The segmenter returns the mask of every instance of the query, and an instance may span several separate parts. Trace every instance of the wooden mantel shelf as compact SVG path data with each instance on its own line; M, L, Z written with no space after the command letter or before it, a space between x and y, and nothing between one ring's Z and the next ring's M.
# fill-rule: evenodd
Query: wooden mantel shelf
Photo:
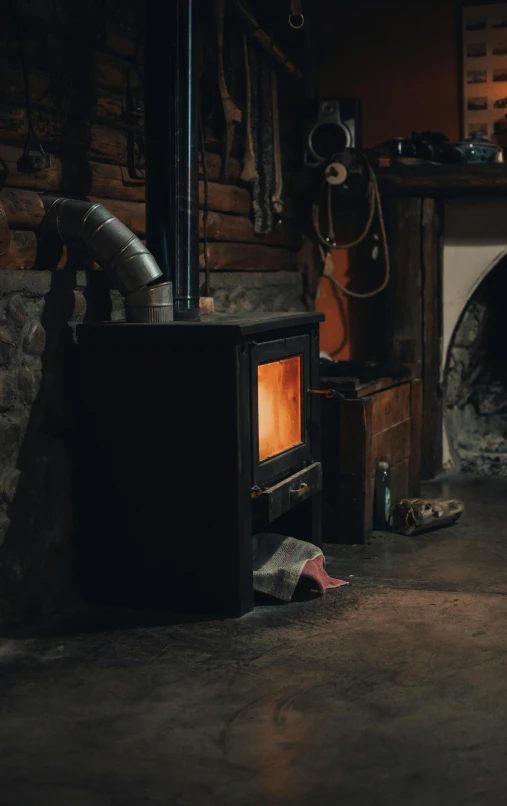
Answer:
M395 165L389 168L379 168L376 172L382 196L450 197L507 195L507 164L453 165L428 164L414 165Z

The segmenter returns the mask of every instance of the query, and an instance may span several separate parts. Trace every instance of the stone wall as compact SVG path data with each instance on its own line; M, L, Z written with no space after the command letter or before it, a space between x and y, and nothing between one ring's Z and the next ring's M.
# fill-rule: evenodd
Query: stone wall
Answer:
M70 272L0 271L0 624L47 622L52 614L64 612L73 606L76 594L73 584L73 550L75 530L74 487L74 436L79 425L74 418L76 359L75 329L79 322L123 319L122 300L116 292L111 295L102 272ZM217 311L304 311L301 276L294 273L232 272L212 275L212 287Z
M456 330L451 344L445 379L445 422L453 464L459 471L484 475L507 475L507 327L504 323L502 304L506 282L500 274L489 278L467 306Z
M279 311L294 312L308 310L303 300L303 280L301 274L287 271L283 272L217 272L211 274L211 292L215 302L215 311L220 312L263 312ZM204 281L204 275L201 274L201 285Z

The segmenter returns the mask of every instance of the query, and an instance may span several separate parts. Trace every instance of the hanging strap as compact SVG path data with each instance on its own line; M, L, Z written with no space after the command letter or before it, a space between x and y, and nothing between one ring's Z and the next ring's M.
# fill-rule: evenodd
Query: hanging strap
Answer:
M245 67L246 101L246 121L245 148L243 160L243 168L240 179L248 184L258 179L258 174L255 163L255 155L252 128L252 119L251 76L247 37L243 33L243 46Z
M274 172L274 191L272 196L273 210L277 215L281 215L284 204L282 200L283 188L283 180L281 158L279 116L278 93L277 75L274 66L271 69L271 85L272 103L273 125L273 150Z
M132 66L129 65L126 78L126 111L125 116L131 127L127 131L127 166L129 178L135 180L145 180L145 171L140 169L140 165L145 152L145 144L143 134L133 128L137 120L142 119L144 115L144 111L136 101L132 87Z
M234 137L234 132L236 124L241 123L242 117L242 111L236 106L229 93L225 77L223 56L224 36L225 0L215 0L214 6L218 51L218 82L222 103L226 125L224 159L222 169L222 182L228 182L228 165Z
M27 137L25 142L22 156L17 161L17 165L18 171L28 173L38 172L50 167L51 159L44 150L38 138L35 128L33 110L31 100L27 67L26 63L24 31L23 23L19 10L16 5L16 17L18 26L20 53L20 59L22 71L27 112ZM32 144L39 153L37 157L31 157L30 152Z

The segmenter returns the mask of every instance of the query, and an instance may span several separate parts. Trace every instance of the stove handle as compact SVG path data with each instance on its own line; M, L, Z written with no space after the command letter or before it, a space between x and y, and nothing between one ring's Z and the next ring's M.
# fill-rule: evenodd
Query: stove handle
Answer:
M345 400L345 396L333 389L330 388L326 389L319 390L313 389L307 389L307 394L322 395L328 399L337 398Z

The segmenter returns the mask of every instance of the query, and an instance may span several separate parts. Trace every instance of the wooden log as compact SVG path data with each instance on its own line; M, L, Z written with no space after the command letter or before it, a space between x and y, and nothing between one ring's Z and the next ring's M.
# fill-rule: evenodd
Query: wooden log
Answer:
M50 271L68 269L88 271L101 268L91 258L84 248L77 246L67 246L61 243L58 236L50 237L39 242L36 233L31 231L25 231L11 230L11 242L9 250L6 255L0 257L0 270L34 269Z
M89 192L98 197L119 199L136 202L144 202L145 198L145 184L144 180L134 179L129 175L127 167L94 162L93 161L88 163L91 178L89 190L84 193Z
M116 55L129 58L136 58L142 64L144 60L144 53L133 35L128 33L126 34L111 24L107 22L104 45Z
M11 58L1 57L0 62L0 92L4 101L15 104L25 104L26 99L22 69L19 60L15 61ZM27 71L30 97L32 104L37 104L54 106L54 96L50 90L49 73L32 68Z
M38 194L31 191L7 189L0 190L0 203L4 208L10 228L19 229L35 229L39 226L43 219L45 214L44 207Z
M136 36L125 32L110 23L105 24L104 36L97 40L97 26L84 30L79 26L75 24L75 15L72 14L73 4L66 5L62 3L58 8L58 24L55 23L54 14L50 5L44 0L17 0L24 22L24 34L28 39L33 33L42 30L59 38L63 27L66 40L78 44L83 43L125 58L135 58L141 63L143 54Z
M11 230L11 239L9 249L6 254L0 257L0 270L30 269L34 266L37 254L37 240L35 232Z
M64 195L83 196L90 194L95 196L133 201L144 201L145 196L144 181L130 179L126 167L93 162L75 155L66 155L60 158L53 155L51 166L46 170L32 174L18 173L16 162L22 154L22 149L12 146L0 145L0 179L3 186L29 189L53 193L59 192Z
M89 201L100 203L135 233L138 234L144 234L146 230L146 225L145 204L133 202L100 198L93 196L89 196Z
M0 192L0 203L4 206L9 224L12 228L21 229L37 229L41 222L44 214L43 206L39 194L32 190L6 187ZM211 240L222 232L225 239L241 241L245 235L247 240L255 236L250 235L253 231L249 220L242 217L210 212L208 224L208 236ZM108 209L134 231L138 233L145 233L145 205L127 200L120 200L108 198L93 194L89 199L105 205ZM290 230L285 229L284 239L286 243L290 244L292 236ZM239 189L231 187L216 185L218 189L234 191ZM203 238L203 225L201 216L200 229L200 234ZM247 193L247 200L241 198L241 206L250 199ZM218 200L223 202L223 197L219 194ZM106 191L111 186L106 182ZM276 238L282 238L282 232ZM284 241L278 240L279 245ZM213 199L212 193L209 199Z
M290 250L274 247L232 243L228 244L216 243L208 243L207 248L208 267L213 270L232 271L291 271L297 268L294 254ZM204 245L200 243L200 268L204 270Z
M391 514L391 527L393 531L409 536L430 530L452 525L457 522L464 510L464 503L456 499L435 499L405 498L393 506Z
M44 209L39 195L31 190L5 189L0 192L0 203L4 206L9 224L12 228L23 229L36 229L40 224L44 216ZM207 238L211 240L242 242L255 242L256 237L251 223L248 218L213 212L208 213ZM101 203L135 233L144 234L146 230L145 211L145 204L135 202L111 199L88 195L90 201ZM268 244L294 246L294 238L291 228L283 228L271 234L275 237L266 236L263 245ZM200 237L204 236L203 215L201 212L199 226Z
M245 189L230 185L225 185L212 182L208 182L208 209L212 211L233 213L240 215L248 215L251 210L251 200L249 192ZM200 181L199 188L199 203L201 207L204 206L204 200L205 194L204 183Z
M126 96L107 89L93 86L87 94L85 119L91 122L110 126L114 128L144 130L144 117L127 119L125 115L126 105ZM52 90L49 73L33 68L27 71L31 102L37 115L41 112L51 112L52 119L61 102L59 95ZM0 58L0 94L4 102L15 106L25 108L25 90L22 70L19 63L7 58ZM74 105L83 101L80 93ZM72 110L79 114L79 109Z
M124 164L127 159L127 136L125 131L107 126L93 124L80 126L66 127L63 133L59 131L54 115L45 110L34 109L33 113L35 126L38 138L45 148L52 152L67 151L86 154L91 159L106 159L117 164ZM0 108L0 127L2 131L2 139L5 144L16 145L24 145L28 132L27 112L25 106L12 106L4 103Z
M215 244L208 244L208 259L210 269L232 271L286 271L295 269L294 255L291 251L275 247L238 244ZM11 230L11 244L7 253L0 260L0 269L23 269L36 267L50 270L67 267L67 250L60 248L57 240L48 250L44 249L38 255L37 237L35 232L29 231ZM73 268L91 268L90 261L86 254L77 251L72 262ZM204 247L200 243L200 269L204 268ZM83 263L76 264L81 259Z
M23 154L20 144L24 142L22 137L17 138L18 145L5 142L0 147L0 177L4 185L45 190L64 189L76 195L85 195L89 192L114 198L124 198L132 200L140 200L144 198L144 180L130 179L125 166L126 141L123 132L116 133L123 137L121 148L124 156L119 165L97 163L87 154L67 153L63 155L53 155L53 164L48 170L34 174L18 174L15 161ZM211 199L219 199L216 203L220 210L225 206L229 191L223 192L211 187L221 175L221 155L208 153L206 157L207 174L210 204L212 210ZM230 159L229 174L232 181L238 181L240 173L240 161ZM242 201L233 202L240 205L236 212L246 212L246 197L243 192L238 198ZM111 179L117 184L114 193L105 193L104 183ZM64 176L73 181L62 182ZM203 200L204 188L199 195ZM202 178L202 165L198 170ZM224 189L233 185L222 185Z
M143 87L138 65L143 63L142 50L136 57L122 58L120 55L108 52L99 44L70 36L65 30L63 42L61 30L39 29L35 26L24 25L24 46L26 63L29 69L35 69L52 74L57 72L84 76L89 86L108 88L125 96L129 72L131 89L139 90ZM19 45L17 33L13 36L5 26L0 32L0 53L5 57L19 63Z
M218 180L220 178L222 171L222 159L220 155L214 153L206 152L205 156L205 160L207 176L208 181L211 182ZM230 157L228 169L228 177L230 182L238 182L240 177L241 167L238 160L231 158ZM202 162L201 157L199 155L199 175L203 177Z
M241 242L262 245L284 246L290 248L297 248L299 244L292 226L289 222L283 222L271 232L262 236L256 236L252 223L248 217L229 215L217 212L209 212L207 221L206 232L207 239L214 241ZM204 213L200 212L199 230L202 238L204 232Z
M128 75L129 69L132 65L114 55L110 54L95 52L93 55L93 67L90 76L90 81L98 86L111 88L120 91L122 94L126 92ZM142 87L142 80L135 64L130 72L131 89L138 89ZM84 47L84 54L89 55L88 48Z

